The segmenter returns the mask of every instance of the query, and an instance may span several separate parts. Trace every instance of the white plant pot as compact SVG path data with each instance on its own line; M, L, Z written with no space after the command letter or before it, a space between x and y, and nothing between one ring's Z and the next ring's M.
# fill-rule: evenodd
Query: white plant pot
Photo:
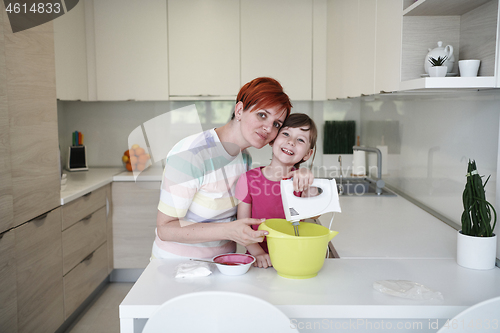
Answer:
M497 236L489 237L478 237L463 235L460 229L457 234L457 262L460 266L473 269L484 270L493 269L495 266L496 256Z
M432 66L434 67L429 67L429 76L432 77L445 77L448 70L447 66Z

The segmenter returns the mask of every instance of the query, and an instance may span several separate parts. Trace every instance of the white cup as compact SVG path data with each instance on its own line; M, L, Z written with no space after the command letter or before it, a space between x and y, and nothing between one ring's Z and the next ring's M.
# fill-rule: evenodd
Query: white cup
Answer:
M476 77L478 73L478 71L480 64L480 60L460 60L459 63L460 76L463 77Z

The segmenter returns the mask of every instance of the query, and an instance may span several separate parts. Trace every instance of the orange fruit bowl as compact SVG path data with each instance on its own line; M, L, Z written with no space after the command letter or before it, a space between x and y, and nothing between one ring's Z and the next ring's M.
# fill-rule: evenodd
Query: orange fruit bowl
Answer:
M125 151L122 157L122 161L124 166L129 172L136 171L142 171L148 168L152 164L151 161L150 155L146 152L147 150L143 148L136 144L134 144L129 150Z

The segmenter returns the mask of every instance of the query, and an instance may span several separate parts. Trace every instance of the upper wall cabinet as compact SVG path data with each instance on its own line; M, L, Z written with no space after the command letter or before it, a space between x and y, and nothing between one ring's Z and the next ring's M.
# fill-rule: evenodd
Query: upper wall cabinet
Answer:
M416 2L405 0L403 15L402 55L401 68L401 81L400 90L435 88L492 88L499 87L496 66L498 55L497 47L498 25L498 0L420 0ZM435 48L438 41L442 41L443 45L452 45L454 50L455 63L450 77L426 77L424 67L425 58L429 48ZM458 60L477 59L481 60L478 77L459 77Z
M326 13L320 9L326 6L326 0L199 0L187 1L175 0L161 1L111 0L101 1L81 0L74 9L56 20L57 98L64 100L88 100L92 101L139 100L234 99L242 85L258 76L270 76L278 79L293 100L311 100L315 86L315 98L324 97L326 64L325 56L326 40ZM313 69L313 55L316 62Z
M95 55L95 63L97 90L97 100L168 100L168 56L167 33L167 1L105 0L107 1L94 1Z
M363 78L357 75L370 75L369 83L373 81L373 71L363 73L356 68L360 63L361 59L367 59L372 60L373 47L368 47L363 49L363 56L358 49L361 44L357 42L359 39L359 22L358 1L334 0L328 1L327 42L327 82L326 86L328 99L343 98L359 96L362 88L358 85Z
M240 87L240 36L239 1L229 0L198 0L194 1L168 0L168 31L170 99L197 98L215 98L222 99L227 98L234 99Z
M389 92L393 92L399 90L400 79L401 53L401 41L402 19L401 13L403 8L401 0L377 0L376 17L375 56L375 86L374 93Z
M401 18L402 4L400 0L329 0L327 29L328 33L327 46L327 99L354 97L379 93L383 91L398 91L400 79L399 75L401 47Z
M313 0L241 0L241 85L259 76L268 76L276 78L283 85L284 89L292 100L312 100L312 16Z
M56 75L56 90L57 98L61 100L89 100L88 85L87 50L85 11L85 2L82 1L70 11L54 20L54 37L55 53Z

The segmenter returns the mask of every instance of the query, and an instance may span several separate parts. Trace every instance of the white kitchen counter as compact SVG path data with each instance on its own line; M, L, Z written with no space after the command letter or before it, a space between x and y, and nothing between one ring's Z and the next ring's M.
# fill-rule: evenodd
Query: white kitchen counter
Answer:
M291 318L351 318L420 319L451 318L468 307L480 302L500 295L500 269L496 268L486 271L470 270L457 265L454 259L327 259L322 269L316 277L303 280L288 279L278 276L274 268L262 269L252 267L247 274L240 276L224 276L213 266L213 274L207 277L188 279L177 279L173 277L177 264L188 261L184 259L170 259L164 260L154 259L147 267L139 279L119 306L119 314L121 322L121 332L133 332L133 318L148 318L166 301L184 294L203 291L223 291L236 292L255 296L273 304ZM420 283L443 294L445 300L412 300L387 295L373 289L372 283L379 280L408 280ZM187 321L191 314L186 313Z
M456 245L457 231L438 219L402 197L378 197L372 196L360 197L340 196L340 202L342 213L336 213L331 228L340 233L331 241L341 258L401 258L452 259L456 258ZM333 213L322 215L319 220L323 226L328 227Z
M134 172L124 171L118 174L113 177L113 181L131 181L129 182L138 181L157 181L162 182L163 169L158 167L153 168L149 168L138 174L137 179L134 179Z
M89 171L78 171L74 172L64 171L67 176L66 184L61 186L61 206L88 193L112 182L113 180L113 176L123 171L123 168L89 168Z

